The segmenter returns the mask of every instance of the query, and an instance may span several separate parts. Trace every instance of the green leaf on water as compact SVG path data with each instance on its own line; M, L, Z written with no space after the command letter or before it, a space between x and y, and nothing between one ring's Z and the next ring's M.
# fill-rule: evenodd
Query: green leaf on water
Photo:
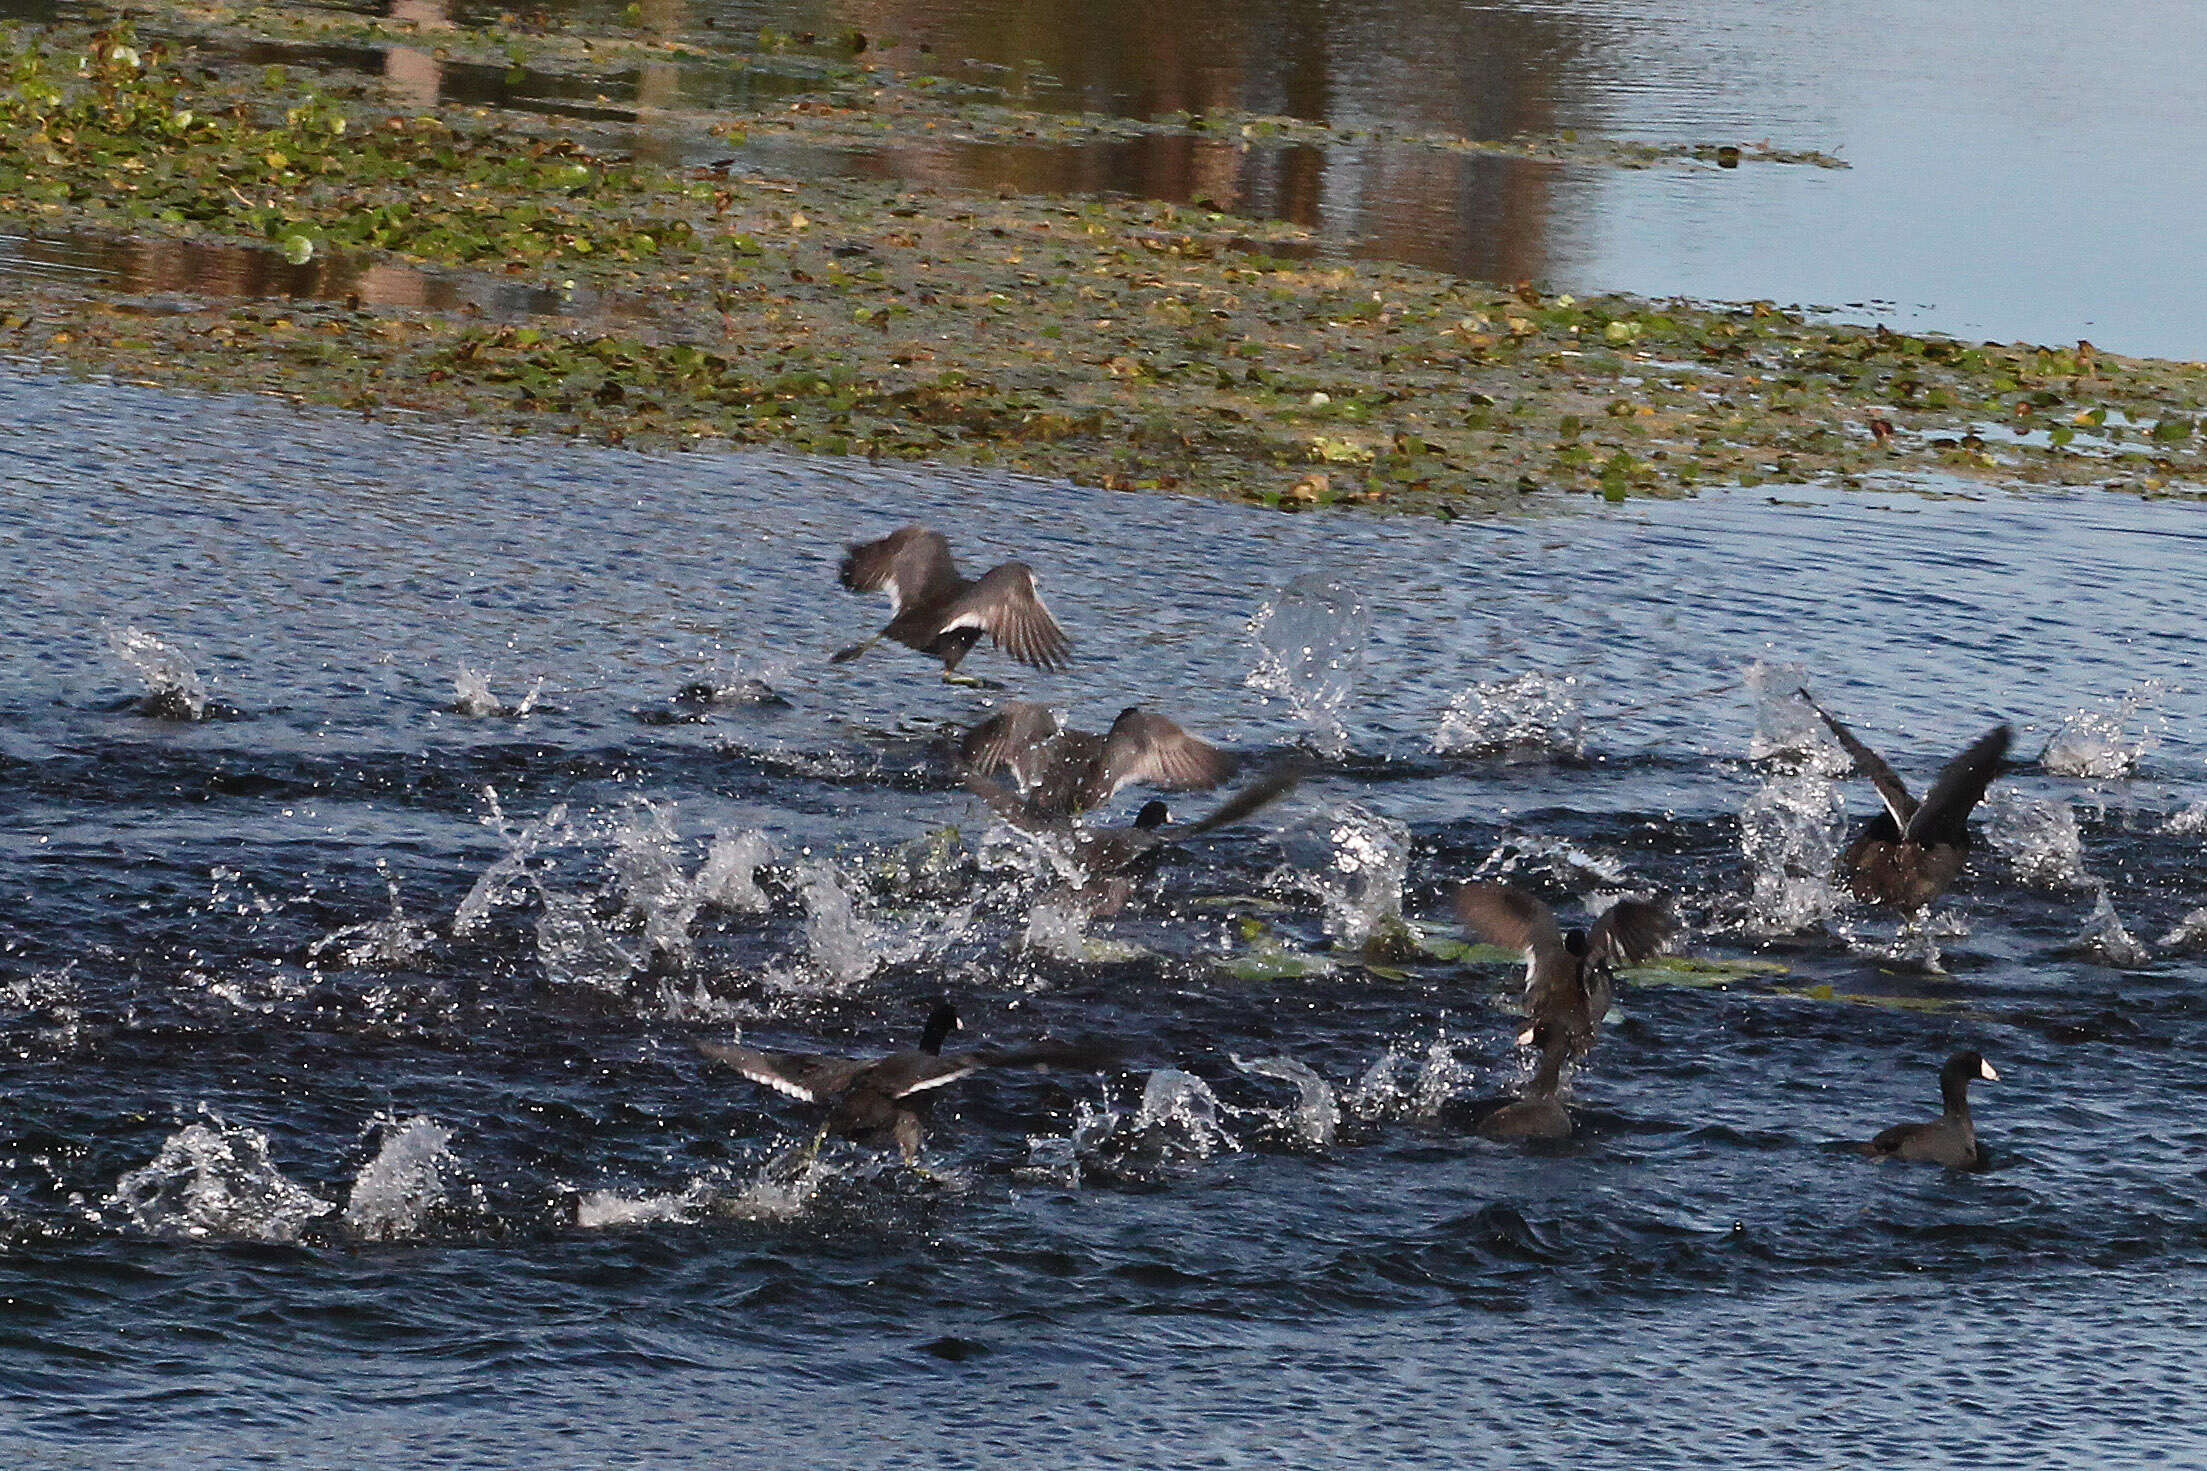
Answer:
M275 244L285 260L294 265L303 265L313 259L317 248L315 240L306 234L293 232L282 237Z

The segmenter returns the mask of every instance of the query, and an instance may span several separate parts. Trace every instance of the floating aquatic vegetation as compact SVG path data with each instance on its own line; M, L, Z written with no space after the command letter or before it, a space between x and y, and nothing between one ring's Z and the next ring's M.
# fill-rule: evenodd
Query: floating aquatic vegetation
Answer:
M1744 927L1752 934L1789 935L1826 921L1840 909L1843 900L1830 881L1840 850L1845 810L1837 785L1812 768L1794 774L1776 773L1743 804L1740 815L1741 848L1751 879Z
M1249 625L1249 636L1258 649L1258 662L1246 678L1248 686L1284 699L1318 751L1337 758L1348 749L1348 732L1343 720L1361 674L1370 621L1364 598L1347 581L1315 571L1292 578L1265 601Z
M2084 857L2081 832L2074 809L2067 802L2032 796L2008 786L1995 789L1978 809L1982 827L1993 848L2006 859L2018 880L2035 887L2060 890L2082 888L2091 883Z
M135 1226L151 1235L168 1238L280 1242L294 1241L308 1222L331 1213L337 1208L286 1178L270 1159L268 1138L259 1131L212 1121L188 1125L166 1140L154 1160L120 1177L108 1203L126 1210Z
M453 1132L422 1115L403 1121L385 1121L377 1154L357 1174L342 1213L343 1224L356 1236L366 1240L393 1241L420 1237L433 1213L447 1205L459 1166L449 1149Z
M1437 754L1500 757L1516 760L1538 760L1557 756L1578 757L1584 751L1584 718L1578 697L1576 679L1532 671L1505 679L1471 686L1454 698L1442 718L1433 743Z

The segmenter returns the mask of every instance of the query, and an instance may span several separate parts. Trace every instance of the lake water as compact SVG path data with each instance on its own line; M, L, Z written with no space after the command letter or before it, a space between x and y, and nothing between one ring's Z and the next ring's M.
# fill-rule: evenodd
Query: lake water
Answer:
M2101 495L1722 494L1489 523L1276 513L959 471L749 455L645 456L27 375L0 373L0 1060L0 1438L13 1465L1024 1465L1717 1466L1963 1461L2015 1466L2195 1462L2198 1304L2207 1279L2202 829L2207 827L2197 508ZM966 665L1093 728L1142 701L1260 763L1289 748L1330 753L1289 801L1164 863L1123 914L1075 923L1036 857L958 787L947 743L1001 695L946 687L907 650L824 662L885 614L834 586L841 545L913 519L942 526L970 567L1024 557L1078 642L1071 671L1040 676L983 648ZM1468 1108L1518 1085L1512 965L1423 957L1367 968L1346 944L1394 908L1446 939L1448 890L1474 872L1511 877L1566 909L1620 888L1674 893L1703 970L1643 977L1574 1085L1578 1138L1531 1152L1473 1138ZM869 1052L907 1045L932 997L949 993L979 1040L1112 1034L1133 1050L1110 1074L982 1075L944 1094L922 1174L840 1144L796 1174L811 1115L698 1056L693 1037ZM1837 904L1808 861L1871 806L1784 696L1804 680L1917 784L1988 724L2013 721L2021 769L1996 781L1970 870L1921 933ZM1990 1171L1873 1165L1835 1145L1933 1111L1938 1062L1976 1046L2003 1074L1975 1091ZM1253 621L1317 643L1323 668L1264 687ZM731 692L709 708L670 699L692 681Z

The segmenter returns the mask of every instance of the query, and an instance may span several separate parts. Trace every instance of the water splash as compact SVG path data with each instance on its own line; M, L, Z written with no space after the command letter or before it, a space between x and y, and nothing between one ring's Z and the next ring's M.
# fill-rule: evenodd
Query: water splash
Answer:
M2188 911L2158 942L2163 949L2191 953L2197 953L2207 949L2207 906Z
M1403 930L1400 908L1411 848L1408 826L1355 804L1345 804L1282 834L1290 863L1273 876L1311 893L1322 904L1326 934L1341 948L1359 948Z
M137 1228L161 1238L287 1242L296 1240L305 1224L337 1209L285 1177L270 1160L268 1137L260 1132L215 1121L188 1125L166 1140L153 1161L120 1177L108 1203L126 1210Z
M1250 1060L1232 1058L1236 1067L1249 1075L1272 1078L1289 1084L1297 1090L1297 1103L1283 1114L1280 1122L1296 1139L1312 1147L1325 1148L1334 1142L1342 1114L1333 1087L1320 1075L1304 1063L1281 1055Z
M2162 830L2168 834L2194 836L2207 834L2207 800L2193 802L2168 818Z
M209 700L206 684L186 654L152 634L132 626L109 626L104 630L111 650L139 676L147 692L138 705L139 712L153 718L180 721L198 721L207 717Z
M2162 681L2149 679L2097 707L2076 710L2056 730L2043 753L2042 765L2053 774L2096 780L2115 779L2133 774L2158 742L2163 721L2152 712L2167 688Z
M538 677L519 704L507 705L491 691L488 674L461 663L457 669L454 679L455 698L448 708L454 713L471 718L500 717L518 719L530 715L537 708L546 680Z
M1201 1078L1177 1069L1166 1068L1153 1071L1147 1078L1139 1109L1126 1127L1142 1139L1144 1148L1164 1162L1188 1162L1208 1159L1221 1152L1239 1152L1241 1145L1221 1122L1222 1106L1213 1091Z
M458 938L478 929L495 909L515 901L536 886L529 865L540 851L572 841L574 835L567 821L568 807L564 804L556 805L540 818L514 830L507 821L495 789L487 787L482 791L488 808L481 821L495 831L506 849L478 878L457 908L451 932Z
M1742 806L1740 817L1741 848L1751 878L1744 929L1762 935L1791 935L1829 920L1841 908L1842 896L1832 887L1831 876L1839 854L1844 827L1844 804L1837 785L1820 770L1809 769L1790 774L1776 773Z
M40 1049L54 1053L73 1053L89 1039L84 1019L81 988L74 976L75 960L61 966L0 980L0 1010L11 1010L44 1023L33 1034Z
M764 913L769 907L769 899L757 880L758 871L773 860L772 846L763 831L743 830L732 833L723 832L715 836L705 859L691 881L694 894L699 904L731 912Z
M1806 683L1806 666L1796 662L1757 662L1752 663L1743 678L1754 706L1755 730L1747 749L1751 759L1834 778L1850 771L1852 762L1800 691Z
M2086 887L2092 882L2086 869L2081 831L2073 808L2067 802L2031 796L2008 787L1994 791L1979 808L1985 833L1994 850L2004 856L2019 882L2044 889L2069 890Z
M1082 964L1117 964L1137 959L1147 953L1138 945L1088 934L1086 927L1093 913L1090 906L1076 898L1061 894L1037 902L1030 908L1021 947L1064 962Z
M2106 890L2102 888L2097 891L2094 907L2070 949L2107 966L2124 969L2143 966L2151 962L2151 953L2131 935L2120 919Z
M310 964L333 952L336 963L347 968L406 968L416 966L436 939L434 931L409 919L402 905L398 883L386 873L385 878L391 912L381 919L340 927L312 944L307 953Z
M1517 834L1507 837L1494 848L1474 871L1477 878L1500 880L1540 877L1570 888L1583 888L1593 885L1620 886L1628 881L1627 865L1622 856L1595 852L1569 840L1534 834Z
M884 937L876 927L859 916L852 896L831 863L810 859L796 866L795 882L806 913L805 932L807 953L813 970L836 990L845 990L871 976L884 960Z
M358 1172L342 1214L343 1223L356 1236L366 1240L392 1241L419 1237L430 1214L447 1203L458 1164L448 1148L453 1132L422 1115L405 1121L386 1124L376 1156Z
M614 1229L667 1222L685 1222L699 1219L713 1204L719 1193L700 1180L679 1193L628 1195L606 1188L583 1193L575 1199L575 1224L582 1230Z
M1577 679L1533 671L1495 682L1475 684L1456 696L1444 714L1433 741L1437 754L1504 758L1515 761L1541 760L1558 756L1577 757L1584 752L1584 718L1577 692Z
M704 904L694 883L679 865L680 842L669 811L657 804L638 798L614 833L610 862L615 890L621 899L628 922L640 926L648 951L682 962L691 954L690 927Z
M1246 682L1250 687L1287 700L1295 717L1306 727L1312 744L1323 753L1338 758L1348 750L1348 733L1343 718L1361 674L1370 621L1368 609L1361 595L1348 583L1314 571L1291 579L1260 607L1247 630L1260 655Z
M536 926L539 961L549 982L562 986L585 986L616 995L625 995L627 980L644 968L644 960L614 941L596 916L589 899L549 889L539 889L543 905Z
M1457 1060L1452 1039L1443 1031L1421 1047L1391 1046L1341 1096L1341 1105L1348 1116L1364 1121L1393 1120L1420 1121L1433 1119L1450 1099L1474 1081L1474 1071Z

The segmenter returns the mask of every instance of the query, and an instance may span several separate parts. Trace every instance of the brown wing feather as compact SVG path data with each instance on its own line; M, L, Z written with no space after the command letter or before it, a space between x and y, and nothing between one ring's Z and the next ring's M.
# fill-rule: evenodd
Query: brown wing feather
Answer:
M945 596L962 582L945 536L914 524L871 543L851 545L841 566L841 585L857 593L887 589L895 612Z
M1611 906L1591 926L1588 933L1589 955L1603 963L1631 965L1640 963L1660 952L1676 928L1668 897L1659 896L1653 900L1624 899Z
M1469 882L1460 887L1453 903L1460 922L1488 943L1528 951L1537 959L1565 952L1562 934L1552 910L1544 902L1510 885L1490 882Z
M1942 769L1918 810L1904 828L1904 835L1909 841L1927 843L1961 843L1967 840L1966 818L1982 798L2012 739L2011 728L2004 723L1986 732Z
M1069 663L1071 642L1043 603L1030 569L1025 563L1009 562L992 569L968 588L946 610L942 626L946 630L964 627L979 628L988 634L1000 649L1016 660L1043 669L1061 669Z
M1831 730L1858 770L1870 780L1890 812L1897 827L1905 829L1919 806L1898 776L1879 754L1857 738L1846 725L1824 710L1803 690L1796 691Z
M695 1044L703 1054L726 1064L750 1080L803 1101L817 1103L832 1099L847 1088L852 1078L871 1064L867 1061L810 1054L770 1053L735 1045L700 1041Z
M1231 775L1235 765L1233 756L1192 735L1170 719L1131 706L1119 715L1104 739L1102 750L1089 772L1080 795L1083 808L1099 805L1124 785L1137 781L1169 790L1193 790L1214 787Z
M990 718L976 724L964 737L959 748L964 761L974 771L985 774L1010 769L1019 775L1023 784L1031 785L1039 766L1035 758L1040 747L1061 731L1055 715L1047 706L1034 702L1008 701Z

